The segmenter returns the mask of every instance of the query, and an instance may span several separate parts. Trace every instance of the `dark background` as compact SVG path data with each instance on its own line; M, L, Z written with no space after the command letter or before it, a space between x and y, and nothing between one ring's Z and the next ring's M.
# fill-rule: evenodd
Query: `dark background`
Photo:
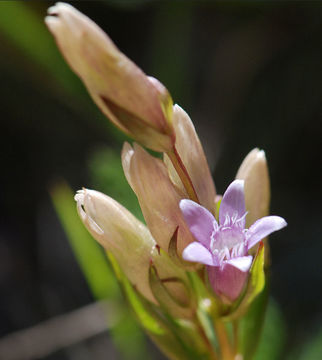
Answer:
M271 213L285 217L289 225L287 229L271 237L272 271L271 294L279 306L286 329L285 355L296 358L294 351L315 337L321 330L322 275L321 262L321 199L322 31L322 2L224 2L80 1L71 3L97 22L111 37L122 51L138 64L146 73L159 79L169 90L174 100L190 114L202 141L214 176L218 192L222 193L234 177L242 160L252 148L259 147L265 150L269 165L272 189ZM0 6L0 150L1 158L0 199L0 339L10 333L30 327L59 314L63 314L92 302L92 298L51 204L48 192L53 180L64 177L75 191L83 186L99 189L89 165L99 148L108 148L120 152L122 137L108 123L95 107L82 85L65 64L43 23L47 7L55 2L1 1ZM120 358L104 333L94 345L88 341L80 345L87 349L79 359L95 358L92 347L101 346L106 359ZM73 359L76 352L60 350L43 359Z

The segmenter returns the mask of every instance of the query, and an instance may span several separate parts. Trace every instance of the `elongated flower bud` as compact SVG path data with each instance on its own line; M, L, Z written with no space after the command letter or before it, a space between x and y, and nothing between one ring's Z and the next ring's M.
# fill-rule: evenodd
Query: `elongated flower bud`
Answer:
M213 212L215 207L215 200L216 192L213 180L210 172L205 154L193 124L189 116L177 103L173 108L173 124L176 135L176 140L175 145L178 153L190 177L201 205ZM174 184L184 192L186 192L181 181L168 156L165 153L164 157L164 161L168 168L170 177Z
M246 217L246 226L249 226L259 219L269 214L270 190L270 184L267 164L264 150L256 148L249 153L243 161L236 175L236 179L244 180L245 184L245 202L248 213Z
M122 53L118 49L107 35L92 21L69 4L59 3L49 9L45 22L54 36L63 55L75 73L81 78L95 102L107 117L124 132L146 146L156 151L168 151L172 148L175 138L172 123L172 99L166 88L156 79L148 77L130 60Z
M167 284L167 290L172 297L182 302L190 302L185 287L182 285L185 281L185 277L184 272L172 263L166 254L159 251L153 238L146 226L133 216L130 212L117 202L111 198L99 192L92 190L85 189L78 192L75 197L79 214L84 224L95 239L108 251L112 253L124 273L137 290L145 297L152 302L157 303L150 286L149 272L152 263L160 277L161 281L168 279L177 279L176 282ZM170 308L174 304L168 304ZM185 315L188 311L183 312Z
M180 255L182 251L193 239L185 222L179 207L179 201L185 197L173 184L168 175L168 171L162 160L155 158L135 143L133 148L125 142L122 153L122 160L124 172L133 190L137 196L144 216L147 224L153 236L160 247L167 251L173 234L179 225L178 246L178 251Z
M148 272L151 256L155 243L148 229L127 210L113 199L97 191L85 189L78 192L75 197L79 214L84 224L95 239L107 250L111 252L128 278L145 297L151 301L155 302L154 296L152 295L148 281Z

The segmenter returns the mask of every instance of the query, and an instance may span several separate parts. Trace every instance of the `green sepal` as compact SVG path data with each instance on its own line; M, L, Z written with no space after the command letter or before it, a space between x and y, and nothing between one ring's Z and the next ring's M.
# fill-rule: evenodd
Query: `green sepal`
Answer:
M188 320L181 319L177 319L172 316L162 308L148 301L139 293L136 290L122 272L113 255L108 254L110 260L126 297L140 324L149 336L167 356L171 360L193 360L197 359L204 360L209 360L208 354L204 348L204 344L199 334L195 330L193 322Z
M146 331L156 334L162 335L164 332L164 330L151 314L147 311L142 303L138 297L138 294L134 290L128 279L126 278L113 255L111 253L107 252L108 257L111 263L117 278L121 285L126 297L138 319L141 325Z
M189 290L181 279L177 277L165 279L161 279L155 266L151 263L149 270L149 283L153 294L161 306L165 308L169 306L173 306L176 308L189 308L190 302ZM174 296L167 288L166 285L167 281L169 283L173 283L184 288L187 294L186 301L183 301Z
M127 110L101 94L100 98L102 102L108 110L117 120L112 122L129 136L144 146L148 147L148 148L158 152L166 152L172 149L175 139L172 127L168 128L165 124L164 129L158 128L151 122L147 122ZM163 113L166 110L168 114L169 104L172 104L172 100L169 94L169 99L166 99L166 105L162 109Z
M219 318L222 311L221 305L220 301L213 296L209 291L200 277L197 272L189 272L188 275L197 305L197 309L196 314L199 322L201 326L203 332L212 348L212 351L218 351L219 347L214 326L215 319Z
M215 204L215 217L217 221L218 223L219 221L219 213L222 200L222 196Z
M188 271L189 270L193 270L199 268L200 268L200 264L189 262L184 260L178 255L177 248L177 242L179 227L177 227L172 236L169 242L168 250L168 254L170 258L175 264L176 265Z

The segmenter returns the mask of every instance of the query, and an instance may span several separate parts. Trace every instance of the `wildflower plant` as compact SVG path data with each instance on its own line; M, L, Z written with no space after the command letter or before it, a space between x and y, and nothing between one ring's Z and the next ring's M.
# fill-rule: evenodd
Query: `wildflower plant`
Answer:
M270 194L268 172L265 153L258 149L252 150L242 163L236 176L222 196L217 194L202 146L189 115L179 106L174 105L169 92L158 80L147 76L135 64L119 51L110 38L93 22L70 5L58 3L49 9L45 20L67 62L84 83L93 99L102 111L119 129L135 140L134 144L124 143L121 157L125 175L139 202L146 224L142 223L124 207L108 196L94 190L82 189L75 196L79 216L90 233L106 250L117 277L142 327L170 359L200 359L249 360L254 353L266 306L268 277L267 244L264 240L269 234L286 226L285 220L277 216L268 216ZM163 153L163 159L156 158L141 146Z

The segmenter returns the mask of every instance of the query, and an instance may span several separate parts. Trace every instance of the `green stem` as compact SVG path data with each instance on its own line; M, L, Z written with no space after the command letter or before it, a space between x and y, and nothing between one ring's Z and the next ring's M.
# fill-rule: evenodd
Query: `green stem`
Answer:
M238 345L239 339L239 322L237 321L233 321L232 326L233 324L233 346L235 354L239 353L238 352L239 343Z
M209 350L210 360L219 360L214 348L211 344L209 340L202 327L198 324L198 320L197 322L199 331L201 334L201 336L205 342Z
M167 153L167 154L171 161L184 186L187 192L190 199L198 203L199 203L199 200L197 195L190 177L185 166L182 161L176 149L175 145L174 145L173 149Z
M234 352L231 346L227 332L227 330L224 324L220 319L216 320L215 321L214 325L218 340L220 346L221 356L222 360L234 360L235 356L234 357Z

